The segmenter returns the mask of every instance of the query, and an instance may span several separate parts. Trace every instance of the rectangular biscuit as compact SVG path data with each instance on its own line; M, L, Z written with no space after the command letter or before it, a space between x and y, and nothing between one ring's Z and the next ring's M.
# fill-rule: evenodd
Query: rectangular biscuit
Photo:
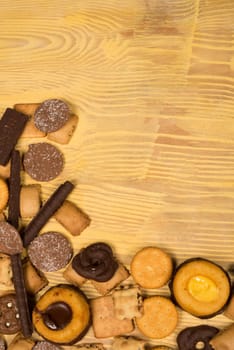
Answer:
M47 134L43 132L37 128L36 127L34 123L34 114L36 110L40 105L40 103L19 103L14 105L14 109L17 111L26 115L30 118L29 119L22 133L21 137L26 138L36 138L45 137L46 135Z
M117 270L111 279L105 282L99 282L92 280L91 281L91 282L95 288L100 294L105 295L108 293L123 281L129 277L129 273L127 269L121 264L119 264L119 266Z
M109 295L110 296L104 296L96 298L91 300L91 307L93 318L93 327L94 333L96 338L106 338L125 334L130 333L134 330L133 322L129 319L120 320L115 317L114 308L113 298Z

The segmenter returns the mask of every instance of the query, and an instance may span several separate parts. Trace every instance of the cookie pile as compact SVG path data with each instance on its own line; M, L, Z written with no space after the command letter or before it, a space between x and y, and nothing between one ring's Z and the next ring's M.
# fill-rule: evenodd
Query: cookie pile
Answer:
M58 232L48 232L42 235L37 236L49 218L55 215L58 221L73 235L79 235L90 223L89 217L73 203L66 199L75 186L68 180L59 186L43 205L41 201L41 183L25 185L21 183L21 170L25 171L32 179L38 182L51 181L63 171L64 161L61 151L53 145L47 142L41 142L29 145L28 151L22 156L16 148L20 137L45 137L49 140L63 144L69 143L78 121L78 117L72 114L67 104L63 101L56 99L51 99L38 104L19 104L11 108L7 108L0 121L0 257L0 288L6 290L0 298L0 334L13 334L21 332L26 341L22 337L11 344L10 348L17 347L19 342L25 347L32 334L33 328L29 295L34 296L41 290L48 285L48 281L43 272L56 271L67 265L73 255L73 250L69 240L63 235ZM32 219L26 227L21 227L21 219ZM1 338L0 348L5 349L5 340ZM66 220L71 216L71 221Z
M77 343L76 348L82 350L105 350L101 339L112 338L112 349L117 350L172 350L166 346L150 346L145 339L164 339L175 331L178 325L178 307L196 317L209 318L221 312L234 321L234 299L228 274L222 267L210 261L200 258L190 259L175 268L172 257L159 247L152 246L143 247L132 257L129 270L116 257L110 245L103 241L95 242L74 253L72 245L67 237L58 232L47 232L40 234L42 228L52 216L73 236L79 236L90 224L90 218L78 206L67 199L75 186L69 181L61 184L42 205L40 195L42 183L52 180L61 174L64 164L63 155L59 149L47 142L32 143L22 158L16 148L19 137L45 137L49 140L63 144L68 143L77 125L78 117L73 115L65 102L57 99L51 99L38 104L16 104L13 109L8 108L0 121L0 237L0 285L5 287L6 293L0 297L0 334L17 334L7 349L61 350L63 345L75 344L84 338L91 326L97 343ZM178 350L195 350L199 348L210 350L232 349L234 330L232 326L221 332L216 327L201 325L197 327L187 327L177 335ZM64 283L51 287L45 274L63 269ZM89 300L80 288L88 281L100 296ZM21 166L33 180L40 182L27 185L21 184ZM159 295L160 289L166 285L170 288L170 297ZM20 230L20 219L31 219L28 225ZM136 328L144 339L135 338L132 333ZM6 349L4 338L0 336L0 350ZM34 330L41 339L36 341L32 335ZM30 306L31 297L36 301ZM155 290L158 294L148 296ZM22 260L23 254L27 258Z

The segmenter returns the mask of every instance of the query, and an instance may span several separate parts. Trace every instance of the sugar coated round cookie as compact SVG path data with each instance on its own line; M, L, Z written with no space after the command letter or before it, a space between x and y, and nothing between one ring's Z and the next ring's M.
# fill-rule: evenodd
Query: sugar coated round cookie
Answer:
M37 109L36 110L34 116L34 122L36 127L40 130L47 133L56 131L60 129L68 120L70 116L69 106L63 101L59 99L48 99L41 103Z
M142 287L148 289L159 288L166 284L169 280L172 274L173 269L173 265L171 257L161 249L156 247L145 247L136 253L131 262L130 268L133 279Z
M52 180L58 176L62 172L64 164L64 159L62 154L58 148L51 144L45 142L41 142L43 143L30 144L28 149L24 156L23 163L25 171L35 180L44 182Z
M169 335L173 332L177 325L178 319L178 314L175 306L170 299L160 296L153 296L145 299L143 303L143 314L140 318L136 318L136 324L141 333L147 337L154 339L160 339L165 337Z
M45 272L50 272L59 270L63 268L67 265L70 260L72 256L72 247L70 243L67 238L63 235L57 232L47 232L40 235L33 240L30 244L28 248L28 254L31 261L34 266L39 270Z

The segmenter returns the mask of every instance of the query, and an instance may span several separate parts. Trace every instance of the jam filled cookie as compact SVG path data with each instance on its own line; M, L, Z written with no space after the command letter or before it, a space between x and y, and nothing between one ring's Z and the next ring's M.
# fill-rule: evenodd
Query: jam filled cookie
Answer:
M151 289L155 288L159 288L165 285L169 280L172 274L173 266L171 257L161 249L154 247L145 247L136 253L132 260L130 268L132 276L136 283L138 283L142 288Z
M194 316L201 318L210 318L216 315L222 311L226 305L229 299L231 291L231 285L229 276L222 267L208 260L201 258L195 258L193 259L188 259L179 266L177 268L170 284L173 297L176 303L183 309Z
M90 325L90 308L87 299L83 293L78 289L69 285L57 285L59 286L52 287L41 296L34 308L32 315L33 323L36 330L45 340L58 344L72 344L81 339L86 333Z
M143 304L143 314L140 318L136 318L136 324L141 333L146 336L153 339L160 339L165 337L169 335L173 332L177 325L178 319L178 314L176 308L170 299L160 296L152 296L144 299Z

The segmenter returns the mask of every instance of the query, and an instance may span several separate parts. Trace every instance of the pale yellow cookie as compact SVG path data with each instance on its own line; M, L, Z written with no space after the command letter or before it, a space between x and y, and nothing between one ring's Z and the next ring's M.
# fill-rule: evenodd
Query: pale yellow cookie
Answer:
M150 349L152 350L174 350L172 348L164 345L157 345L159 346L155 346Z
M34 123L34 114L36 110L40 105L40 103L19 103L14 105L14 109L21 113L22 113L28 116L29 118L28 122L27 122L23 131L21 135L21 137L30 138L36 138L45 137L46 135L47 134L43 132L37 128L36 127Z
M122 336L114 338L114 340L112 344L112 350L144 350L145 348L146 343L144 340L135 338L130 336L128 337L123 337Z
M143 305L143 314L140 318L136 318L136 324L140 332L145 336L149 338L156 339L160 339L166 337L172 333L175 329L177 325L178 319L178 314L175 306L170 299L160 296L151 296L153 297L148 297L144 300Z
M14 287L12 279L12 274L11 261L10 256L2 253L0 253L0 289L13 289Z
M116 336L130 333L134 330L134 326L132 321L128 319L120 320L115 317L114 310L114 306L112 297L110 296L104 296L93 299L90 301L93 319L93 328L94 334L96 338L107 338Z
M171 257L161 249L156 247L145 247L136 253L131 262L130 268L132 276L136 283L142 287L148 289L159 288L165 285L169 280L172 274L173 269L173 265Z
M143 303L141 291L139 287L130 287L128 288L122 288L118 290L116 290L112 293L112 297L114 302L115 316L119 319L123 319L127 318L132 319L136 317L140 317L142 315L143 311Z
M81 232L90 225L90 219L87 214L86 214L79 208L73 203L67 200L65 200L63 204L54 215L54 216L58 222L64 226L71 234L75 236L80 235Z
M35 343L32 339L28 338L24 338L22 334L17 334L13 339L7 349L10 350L32 350Z
M0 178L0 212L6 208L8 202L9 194L8 185L7 187L6 181Z
M55 142L62 144L68 144L77 126L78 122L78 116L73 114L74 115L71 115L69 119L63 127L56 131L48 133L47 138L52 141Z
M79 287L87 281L86 278L85 278L77 273L73 268L71 262L66 268L63 273L63 277L70 283L74 285Z
M6 221L6 218L3 212L0 212L0 221Z
M30 185L25 185L21 187L20 196L20 214L22 218L31 218L35 216L38 212L40 208L41 204L41 200L40 196L41 190L41 186L38 184L34 184Z
M233 323L225 329L221 331L210 340L210 342L209 342L214 350L233 350L234 348L234 323Z
M4 165L0 165L0 178L4 179L8 179L10 177L10 173L11 165L10 161L6 164L8 165L2 166Z
M23 269L25 284L26 289L28 293L33 295L37 293L46 286L48 285L48 281L46 277L33 266L29 260L28 260L23 263Z
M125 266L119 263L119 266L112 278L105 282L99 282L92 280L91 281L92 284L95 288L100 294L105 295L115 288L117 286L123 281L127 279L129 277L129 273Z
M230 319L234 321L234 294L233 294L227 306L224 311L224 316L225 316Z

